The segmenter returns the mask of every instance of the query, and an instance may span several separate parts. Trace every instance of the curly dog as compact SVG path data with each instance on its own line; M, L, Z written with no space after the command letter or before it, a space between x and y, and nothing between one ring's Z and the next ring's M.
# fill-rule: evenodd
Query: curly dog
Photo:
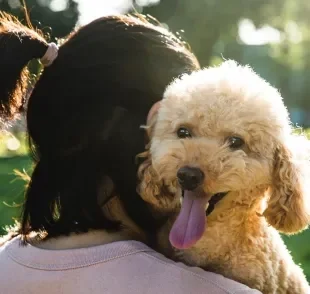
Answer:
M283 293L310 294L310 288L301 268L295 264L279 233L294 234L307 228L310 218L309 179L309 141L301 134L295 134L289 120L288 112L278 91L260 77L249 67L239 65L233 61L227 61L218 67L210 68L185 75L168 86L159 108L151 112L147 129L150 140L149 149L141 156L148 157L140 168L139 175L140 179L139 192L144 200L152 205L158 214L171 214L171 223L160 232L158 238L159 250L172 258L219 273L266 293Z

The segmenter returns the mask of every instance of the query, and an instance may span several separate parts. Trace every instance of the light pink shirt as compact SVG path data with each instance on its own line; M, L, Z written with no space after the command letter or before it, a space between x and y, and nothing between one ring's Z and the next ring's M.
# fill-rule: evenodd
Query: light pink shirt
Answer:
M260 293L236 282L227 279L219 275L204 271L198 268L190 268L180 263L176 263L164 257L140 242L132 241L121 241L99 246L80 249L60 250L44 250L32 246L20 247L20 241L18 237L0 248L0 294L7 294L63 294L85 294L90 293L95 294L99 293L118 294L126 293L131 294L162 294L166 293L173 294L191 293L228 294L249 294Z

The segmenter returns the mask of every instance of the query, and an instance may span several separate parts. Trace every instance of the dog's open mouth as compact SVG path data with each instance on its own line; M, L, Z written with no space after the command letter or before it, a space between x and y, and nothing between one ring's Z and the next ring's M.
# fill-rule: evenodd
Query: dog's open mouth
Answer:
M202 236L206 228L206 214L209 215L213 211L215 206L227 193L220 193L212 195L208 194L203 191L199 189L195 189L194 191L184 190L183 195L183 199L180 213L179 214L171 229L169 237L171 244L175 247L179 249L186 249L194 245ZM209 205L207 211L205 209L209 201Z
M229 192L221 192L223 193L218 193L214 194L208 202L209 203L208 207L206 211L206 216L210 215L213 211L214 209L216 204L222 200L228 193ZM182 197L184 197L184 191L182 191Z
M222 200L227 194L229 192L225 192L221 193L218 193L214 195L213 195L209 201L209 205L206 211L206 216L210 215L214 209L216 204Z

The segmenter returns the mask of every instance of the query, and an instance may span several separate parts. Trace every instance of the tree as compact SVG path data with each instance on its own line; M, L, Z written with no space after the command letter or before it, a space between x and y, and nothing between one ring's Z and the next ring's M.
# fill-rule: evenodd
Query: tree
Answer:
M232 1L222 0L196 0L192 1L184 0L162 0L156 5L143 8L143 13L151 14L162 22L167 23L170 28L174 31L185 30L186 39L190 44L194 52L197 56L203 66L209 65L213 52L214 47L218 41L224 42L232 40L236 41L238 33L238 23L240 19L245 18L251 19L257 26L268 23L274 16L280 14L283 8L283 0L236 0Z
M279 88L289 106L304 108L310 110L310 100L308 96L310 88L310 55L309 51L310 39L310 1L284 0L235 0L231 1L223 0L162 0L154 5L140 8L144 14L149 14L157 18L161 23L166 23L173 32L184 30L185 41L187 41L203 66L211 65L215 55L221 57L221 53L226 58L230 58L256 65L255 69L273 84ZM278 30L281 34L283 40L279 43L259 47L242 45L238 36L238 24L241 19L250 19L257 28L264 25L269 25ZM135 0L137 6L141 1ZM246 54L246 60L243 59Z
M33 26L43 30L44 34L50 34L52 38L58 38L63 37L70 33L74 27L77 22L78 18L78 5L76 1L70 0L66 0L66 5L64 9L60 11L52 11L51 6L52 0L27 0L26 3L28 12ZM25 12L23 8L23 1L19 0L0 0L0 10L5 11L12 14L16 16L21 20L25 20Z

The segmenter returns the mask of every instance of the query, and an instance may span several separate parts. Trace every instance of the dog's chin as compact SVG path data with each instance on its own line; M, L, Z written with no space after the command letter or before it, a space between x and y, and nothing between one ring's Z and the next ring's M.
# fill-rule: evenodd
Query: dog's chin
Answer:
M218 203L230 192L220 192L222 193L217 193L211 196L209 201L208 202L208 207L206 211L206 216L209 216L213 211L217 203ZM182 197L184 197L184 190L182 190Z

